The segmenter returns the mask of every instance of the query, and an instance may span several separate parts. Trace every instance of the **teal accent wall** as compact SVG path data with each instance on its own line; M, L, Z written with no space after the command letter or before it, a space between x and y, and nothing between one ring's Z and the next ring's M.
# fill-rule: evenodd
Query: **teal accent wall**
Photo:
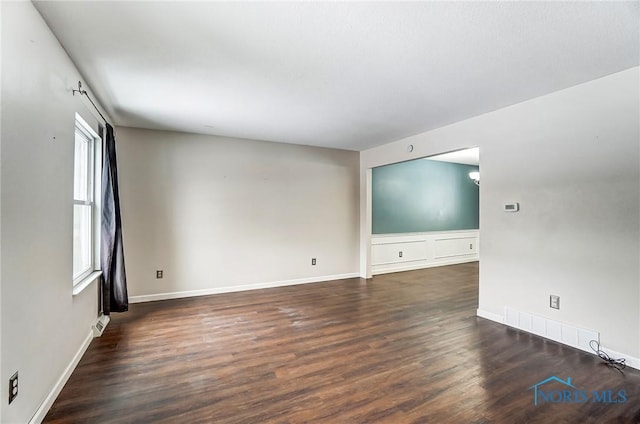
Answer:
M372 234L379 234L456 230L479 229L479 189L469 177L469 172L479 170L477 166L465 165L421 159L374 168L372 169Z

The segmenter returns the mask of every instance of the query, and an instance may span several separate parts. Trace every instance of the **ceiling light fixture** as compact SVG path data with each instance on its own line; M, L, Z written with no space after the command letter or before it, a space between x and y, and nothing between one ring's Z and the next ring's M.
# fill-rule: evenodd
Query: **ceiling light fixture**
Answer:
M480 175L479 171L473 171L468 174L470 179L472 179L474 183L478 186L480 185Z

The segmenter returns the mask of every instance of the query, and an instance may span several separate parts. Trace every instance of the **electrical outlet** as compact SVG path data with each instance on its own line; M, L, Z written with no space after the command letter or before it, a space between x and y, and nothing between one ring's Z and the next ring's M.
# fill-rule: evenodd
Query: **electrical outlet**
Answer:
M17 397L18 393L18 372L16 372L9 380L9 404Z
M312 266L315 266L316 264L316 258L312 258L311 263Z
M163 277L163 270L157 270L156 273L156 278L158 279L162 279Z
M399 258L402 258L403 256L403 252L401 251L399 251Z
M555 295L550 295L550 308L557 309L559 310L560 308L560 297Z

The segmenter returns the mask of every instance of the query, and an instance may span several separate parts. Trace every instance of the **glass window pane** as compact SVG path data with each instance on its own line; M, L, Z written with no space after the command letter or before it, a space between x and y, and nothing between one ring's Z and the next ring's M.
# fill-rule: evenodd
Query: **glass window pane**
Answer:
M86 201L90 200L89 195L89 191L88 180L90 176L89 160L90 144L90 140L83 134L76 129L75 136L74 172L74 199Z
M73 247L73 275L74 279L92 268L92 206L88 205L74 205Z

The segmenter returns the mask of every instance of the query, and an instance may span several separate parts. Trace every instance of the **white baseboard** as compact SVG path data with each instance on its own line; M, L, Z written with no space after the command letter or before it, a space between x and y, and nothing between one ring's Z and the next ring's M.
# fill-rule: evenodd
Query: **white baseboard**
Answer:
M504 320L502 315L497 314L486 311L479 309L477 309L477 316L502 324L504 323Z
M612 350L602 346L600 346L600 349L608 354L612 358L616 359L620 358L624 358L626 366L633 368L640 371L640 358L633 357L629 355Z
M129 303L138 303L163 300L191 297L235 292L288 286L302 284L315 283L353 278L360 278L360 272L326 276L312 277L290 280L233 286L219 287L204 289L173 292L145 295L129 296Z
M527 313L516 311L505 306L505 314L501 315L479 309L477 309L477 316L539 336L586 352L595 355L589 344L589 339L595 339L599 341L599 333L592 330L588 330L577 327L553 320ZM609 349L601 345L600 349L608 354L611 358L625 358L626 366L640 370L640 359L632 356ZM541 324L538 327L533 323L537 321ZM586 336L583 341L583 335Z
M94 337L93 330L90 330L87 336L78 350L56 383L37 410L36 412L29 422L29 424L40 424L43 420L56 399L89 346Z

